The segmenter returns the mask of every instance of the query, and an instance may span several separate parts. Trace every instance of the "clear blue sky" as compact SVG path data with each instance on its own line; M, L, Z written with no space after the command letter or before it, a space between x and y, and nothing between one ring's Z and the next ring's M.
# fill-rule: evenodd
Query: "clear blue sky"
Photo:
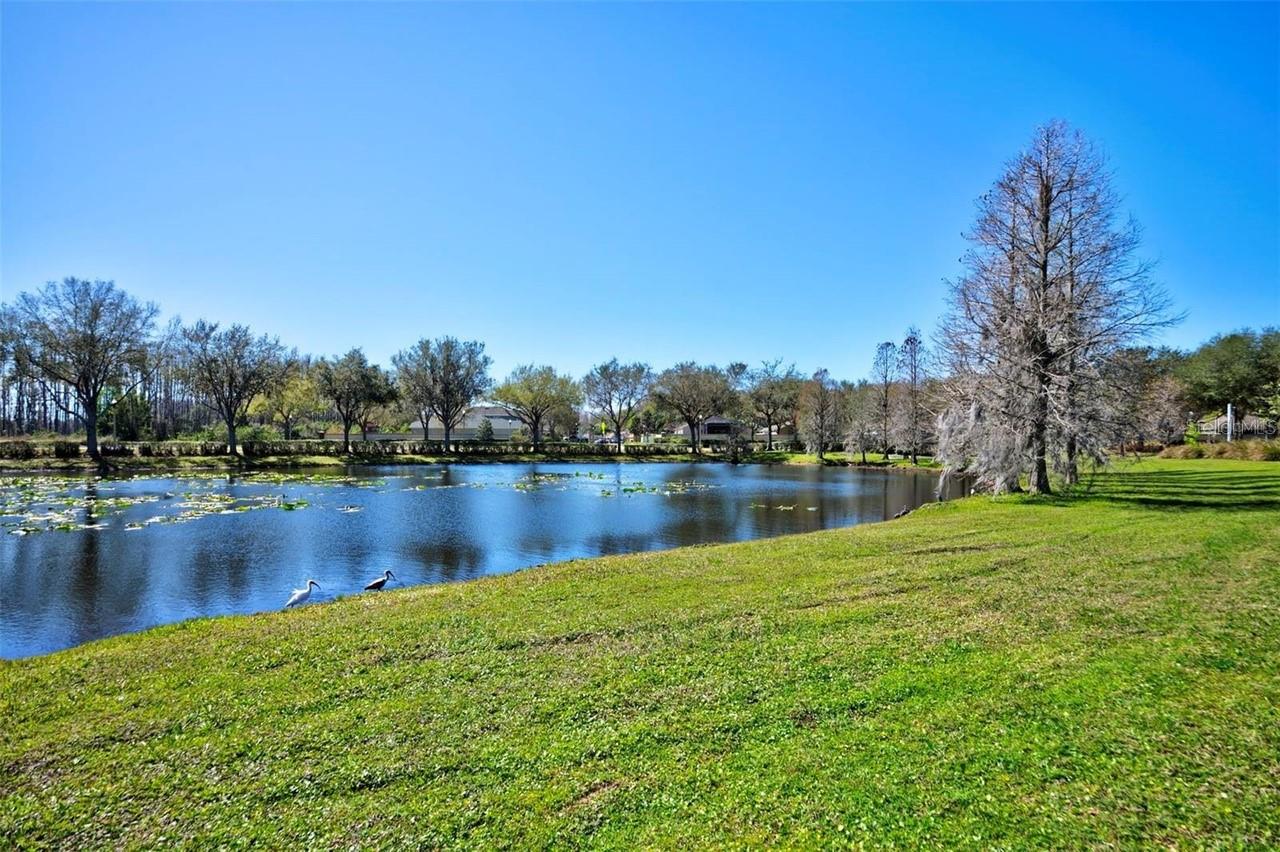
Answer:
M1130 4L853 5L5 4L0 9L3 37L0 297L67 275L108 278L187 320L240 321L317 355L361 345L380 362L421 336L450 335L485 340L499 374L526 360L579 372L611 355L653 362L787 359L846 378L864 374L877 341L936 324L947 276L955 276L974 202L1039 122L1065 117L1106 146L1129 210L1145 225L1145 249L1188 320L1164 340L1184 347L1231 327L1280 323L1279 6Z

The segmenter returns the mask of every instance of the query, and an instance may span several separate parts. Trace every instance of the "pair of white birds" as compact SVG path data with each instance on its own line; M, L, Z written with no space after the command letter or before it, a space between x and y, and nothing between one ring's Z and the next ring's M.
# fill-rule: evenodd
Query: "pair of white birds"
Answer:
M310 597L312 588L322 588L314 579L309 579L307 585L303 588L294 590L285 605L286 609L306 602ZM363 589L367 591L371 590L375 591L380 590L385 586L389 579L398 579L390 570L386 570L383 575L367 584Z

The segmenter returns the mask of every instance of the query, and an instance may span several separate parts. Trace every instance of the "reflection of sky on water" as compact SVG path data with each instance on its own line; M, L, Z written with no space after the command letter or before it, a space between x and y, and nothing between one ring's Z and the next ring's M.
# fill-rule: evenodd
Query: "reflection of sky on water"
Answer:
M274 610L311 576L324 587L313 599L353 593L389 567L404 585L455 581L561 560L711 542L740 540L883 520L903 508L932 500L937 478L930 474L797 466L698 464L537 464L354 468L342 479L272 475L91 480L27 476L24 494L62 502L51 507L77 529L0 535L0 657L21 657L194 616ZM16 512L19 478L0 480L4 511ZM10 514L5 531L33 524Z

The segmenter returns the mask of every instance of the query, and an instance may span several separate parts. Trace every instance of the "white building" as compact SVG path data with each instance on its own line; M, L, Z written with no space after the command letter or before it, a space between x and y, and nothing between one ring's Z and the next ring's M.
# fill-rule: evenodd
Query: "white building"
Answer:
M492 428L492 439L496 441L505 441L510 439L512 435L522 430L522 422L501 406L477 405L467 410L461 422L451 430L450 440L477 440L480 436L480 430L483 422L487 419ZM428 421L425 440L436 441L444 440L443 422L433 417ZM423 426L420 420L415 420L410 425L410 433L404 437L408 440L424 440Z

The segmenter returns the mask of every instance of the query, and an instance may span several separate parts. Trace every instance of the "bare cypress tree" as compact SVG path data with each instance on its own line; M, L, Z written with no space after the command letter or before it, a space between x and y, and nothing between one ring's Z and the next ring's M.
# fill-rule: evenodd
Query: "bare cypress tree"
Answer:
M810 450L815 453L819 461L824 460L826 448L837 440L839 433L840 406L838 388L826 369L819 369L803 386L801 393L801 426L803 436Z
M1101 460L1107 437L1107 402L1126 392L1106 366L1114 353L1170 322L1167 297L1150 279L1150 265L1135 257L1141 233L1133 220L1117 223L1119 203L1102 156L1089 141L1060 121L1038 128L1030 146L1010 162L991 190L978 201L978 217L967 235L972 247L965 255L966 274L952 285L949 310L938 337L947 371L948 409L940 419L939 452L952 470L975 470L984 484L998 491L1015 489L1025 472L1031 492L1049 493L1051 460L1074 482L1080 452Z
M911 327L898 350L898 369L903 385L903 432L913 465L918 463L918 454L924 439L926 416L923 399L925 382L927 378L925 348L918 328Z
M843 415L846 427L846 450L851 455L856 452L861 453L861 463L866 466L867 460L866 452L875 446L876 428L878 417L876 398L876 389L863 380L843 388L842 399Z
M887 461L891 447L892 394L897 375L897 347L891 342L887 341L878 344L872 367L872 380L876 390L879 419L879 428L882 451Z

